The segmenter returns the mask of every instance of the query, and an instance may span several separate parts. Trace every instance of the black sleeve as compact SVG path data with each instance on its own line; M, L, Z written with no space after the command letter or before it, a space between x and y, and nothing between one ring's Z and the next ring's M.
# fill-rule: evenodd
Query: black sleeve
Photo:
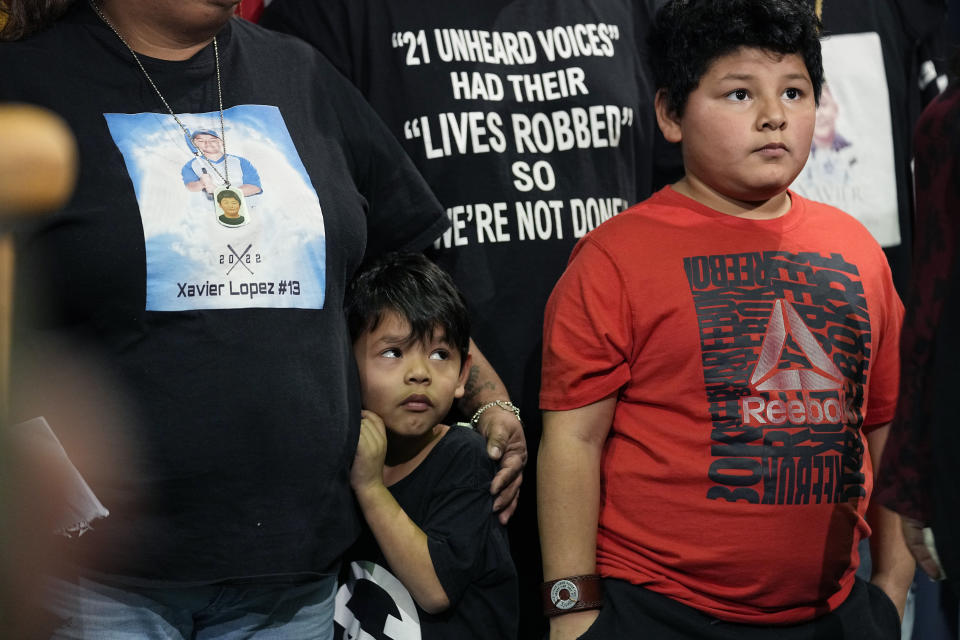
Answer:
M485 570L486 546L491 536L491 527L498 526L492 508L493 499L488 489L494 472L493 464L486 454L481 436L469 430L447 456L446 463L433 486L430 512L421 527L428 537L428 547L434 568L452 606L456 604L469 586L477 582ZM450 429L466 429L461 426Z
M351 17L349 11L349 0L275 0L265 8L259 24L270 29L294 35L306 41L322 52L335 66L342 73L356 85L357 81L352 45Z
M329 62L315 51L311 51L318 67L317 85L322 96L318 97L332 102L356 187L366 200L368 237L365 258L390 250L421 251L430 245L448 226L449 222L440 203L392 133L357 89L331 67Z
M450 224L439 202L408 156L376 113L354 90L356 100L355 109L346 116L356 121L346 123L347 136L354 150L355 176L358 187L368 202L368 233L366 258L391 250L420 251L427 248Z

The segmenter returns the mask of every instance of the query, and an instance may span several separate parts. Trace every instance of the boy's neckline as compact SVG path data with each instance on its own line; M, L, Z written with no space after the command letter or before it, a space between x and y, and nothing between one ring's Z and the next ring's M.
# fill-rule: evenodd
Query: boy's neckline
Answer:
M685 176L670 186L673 191L694 201L718 213L738 219L759 221L779 219L788 214L793 207L792 196L787 189L773 197L756 204L734 199L713 190L688 176Z
M449 426L442 424L438 424L434 429L434 437L418 452L408 459L396 465L390 466L385 464L384 469L383 476L384 486L389 487L397 483L405 478L417 468L424 461L435 446L450 430Z

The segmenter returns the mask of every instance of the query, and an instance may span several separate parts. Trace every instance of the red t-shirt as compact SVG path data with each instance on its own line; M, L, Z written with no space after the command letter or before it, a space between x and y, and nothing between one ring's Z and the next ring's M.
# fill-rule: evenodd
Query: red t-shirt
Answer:
M793 195L790 212L774 220L748 220L716 212L668 188L601 225L578 243L546 309L541 408L568 411L617 393L617 406L601 462L602 484L597 558L600 574L636 583L721 619L758 624L786 624L811 619L835 608L848 596L858 563L857 542L870 533L864 517L874 477L862 429L891 421L895 407L899 368L897 342L903 309L882 250L860 223L837 209Z

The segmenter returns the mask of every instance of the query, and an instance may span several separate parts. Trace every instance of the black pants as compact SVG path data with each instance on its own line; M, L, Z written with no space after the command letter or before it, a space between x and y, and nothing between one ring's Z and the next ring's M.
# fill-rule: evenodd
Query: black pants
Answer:
M786 626L759 626L724 622L666 597L620 580L605 579L605 604L595 622L579 640L615 640L637 638L658 640L900 640L900 621L895 605L878 587L858 579L846 601L834 611L809 622Z

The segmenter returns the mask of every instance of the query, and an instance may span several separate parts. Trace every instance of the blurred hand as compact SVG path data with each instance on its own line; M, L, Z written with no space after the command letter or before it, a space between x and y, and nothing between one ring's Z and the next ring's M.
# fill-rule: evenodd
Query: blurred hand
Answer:
M932 534L926 540L924 532L925 528L923 522L901 515L901 523L904 538L908 548L924 572L931 578L935 580L940 580L946 577L933 545Z

